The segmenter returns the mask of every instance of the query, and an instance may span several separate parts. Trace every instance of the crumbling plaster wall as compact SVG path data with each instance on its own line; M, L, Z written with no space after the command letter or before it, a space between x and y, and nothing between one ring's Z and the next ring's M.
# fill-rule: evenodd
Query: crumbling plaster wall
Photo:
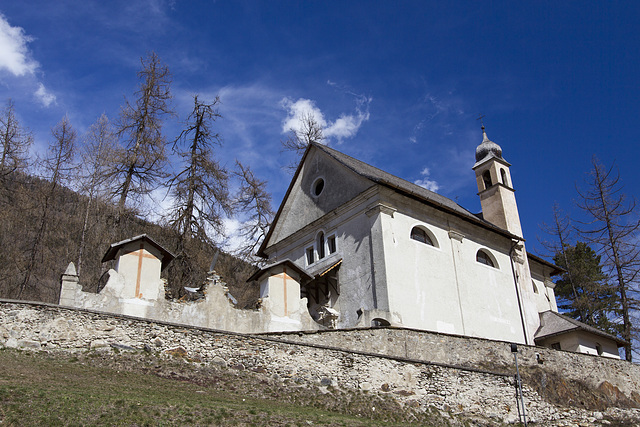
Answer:
M425 410L431 406L445 411L483 419L492 424L517 421L517 415L511 374L492 373L487 370L431 364L420 361L430 354L438 354L441 359L476 365L480 357L507 365L510 354L503 349L507 343L484 343L479 340L398 329L384 329L341 331L327 333L260 336L228 333L176 324L171 324L43 304L34 304L0 300L0 347L69 352L102 351L144 351L166 354L168 350L182 347L193 360L222 369L247 369L282 381L283 387L287 384L317 388L318 392L327 392L329 387L387 395L408 406ZM594 424L605 417L625 416L634 423L640 422L640 410L611 408L601 412L558 406L545 401L525 383L524 398L529 420L545 425ZM638 381L638 366L621 361L601 360L588 356L557 352L556 357L548 360L576 373L583 369L581 377L599 376L607 369L617 370L620 377L627 376L628 381ZM406 344L424 345L431 339L432 347L418 349L420 359L388 356L393 347L401 347L401 334L406 334ZM536 349L523 348L523 364L532 363L528 352ZM354 346L352 352L331 346L340 341L343 347ZM295 336L308 342L294 343ZM371 343L371 347L363 347L362 343ZM446 359L448 354L454 354L454 358ZM368 348L372 353L357 348Z
M121 314L158 321L171 322L244 333L255 332L267 332L301 330L315 330L320 327L311 317L306 308L306 299L301 300L297 311L290 311L286 317L277 316L271 306L272 302L269 298L263 298L259 310L242 310L235 308L227 296L228 290L218 275L214 274L208 279L205 298L196 301L184 302L169 301L163 298L164 292L162 282L158 280L158 299L132 298L122 298L124 277L112 269L108 272L110 276L105 288L98 293L83 292L71 263L71 265L62 277L62 285L60 302L62 306L73 307L117 314Z

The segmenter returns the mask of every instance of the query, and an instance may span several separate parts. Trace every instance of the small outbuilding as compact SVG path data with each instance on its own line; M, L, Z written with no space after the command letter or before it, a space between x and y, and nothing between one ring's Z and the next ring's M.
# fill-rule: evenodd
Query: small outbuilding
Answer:
M158 286L161 273L175 257L173 254L146 234L143 234L135 237L111 244L101 262L115 260L116 264L114 269L124 280L123 287L120 291L120 298L135 298L153 300L158 299L158 294L162 287Z
M592 327L576 320L552 311L546 311L540 314L540 326L536 333L535 340L535 344L541 346L555 349L602 356L619 359L618 347L623 347L627 343L621 339Z

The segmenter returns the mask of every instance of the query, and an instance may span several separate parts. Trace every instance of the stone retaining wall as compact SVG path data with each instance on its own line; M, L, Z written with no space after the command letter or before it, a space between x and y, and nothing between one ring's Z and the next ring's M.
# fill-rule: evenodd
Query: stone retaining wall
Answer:
M229 333L82 310L68 309L53 305L0 301L0 347L73 352L125 350L165 353L173 349L183 348L189 357L207 364L253 370L257 374L281 379L284 383L305 384L325 393L328 387L387 395L410 407L426 410L431 407L454 414L461 414L490 422L514 422L518 419L512 377L503 373L490 373L470 367L448 367L412 359L416 354L409 352L410 343L416 340L424 346L427 342L418 332L389 329L342 331L338 334L260 336ZM606 422L608 417L628 417L640 423L640 410L609 408L605 413L575 408L564 408L545 401L525 383L524 396L528 417L532 420L548 424L571 422L591 423ZM465 344L470 358L479 344L467 339L459 342L457 350L459 361L464 361ZM350 351L334 348L349 341L363 348L359 351ZM408 352L401 356L391 354L400 352L403 332ZM636 376L637 371L626 363L628 377ZM366 346L362 343L385 342L389 344ZM495 354L505 356L503 350L495 348ZM385 350L388 354L366 354ZM292 343L293 338L309 342Z
M510 343L498 341L400 328L374 328L372 329L337 330L308 333L272 333L264 335L297 343L316 344L344 349L380 354L448 365L454 365L512 375L515 371L514 356L511 352ZM540 369L553 374L560 375L569 380L583 381L588 387L599 388L605 381L616 387L629 398L634 397L640 407L640 366L622 360L518 344L518 362L521 368Z

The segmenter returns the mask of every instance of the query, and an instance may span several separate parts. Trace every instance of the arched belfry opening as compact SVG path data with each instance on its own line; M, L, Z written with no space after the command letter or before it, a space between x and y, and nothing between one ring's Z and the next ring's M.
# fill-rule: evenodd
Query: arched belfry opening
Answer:
M485 189L487 189L492 186L492 184L491 175L489 169L482 174Z
M501 167L500 171L502 183L503 184L508 187L509 185L507 178L506 171L502 168Z

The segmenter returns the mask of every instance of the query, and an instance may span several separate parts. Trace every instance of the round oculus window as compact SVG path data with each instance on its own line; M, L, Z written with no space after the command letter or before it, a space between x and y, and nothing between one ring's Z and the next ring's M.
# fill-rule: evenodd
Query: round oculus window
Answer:
M312 186L312 194L316 197L320 195L324 189L325 183L323 178L317 178L314 182Z

